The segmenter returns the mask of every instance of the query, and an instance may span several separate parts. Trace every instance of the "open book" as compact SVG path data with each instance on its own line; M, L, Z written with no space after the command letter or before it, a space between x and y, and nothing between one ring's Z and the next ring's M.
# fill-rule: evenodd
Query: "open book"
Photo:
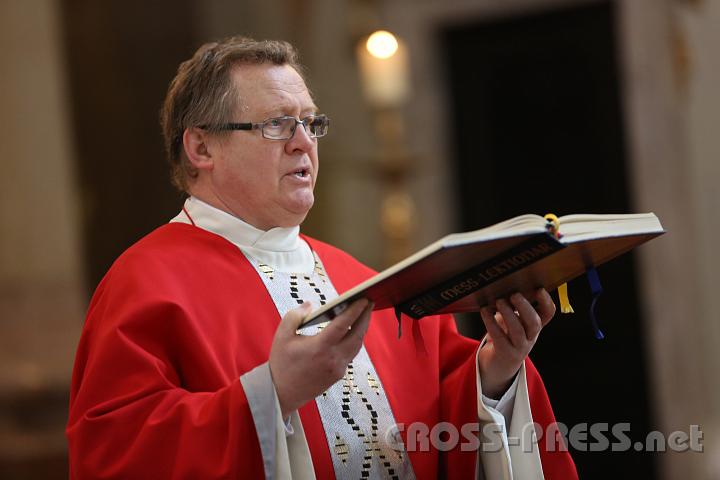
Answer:
M658 219L653 213L639 214L607 215L578 214L559 217L559 229L553 228L553 223L538 215L522 215L480 230L448 235L354 287L310 314L301 326L308 326L330 320L343 311L355 300L364 297L375 303L375 310L394 308L415 319L434 314L476 311L498 298L504 297L514 292L530 293L542 286L549 291L584 273L589 268L597 266L665 232Z

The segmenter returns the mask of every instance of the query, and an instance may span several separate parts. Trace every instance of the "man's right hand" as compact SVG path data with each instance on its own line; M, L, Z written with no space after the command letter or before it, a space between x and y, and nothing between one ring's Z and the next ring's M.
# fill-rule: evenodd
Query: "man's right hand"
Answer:
M275 334L270 353L269 366L278 397L283 418L322 393L344 376L347 366L356 356L362 345L363 339L368 327L373 305L366 299L360 299L351 304L346 310L331 321L317 335L311 336L298 335L296 331L305 317L311 312L311 304L307 302L295 309L289 311L283 318Z

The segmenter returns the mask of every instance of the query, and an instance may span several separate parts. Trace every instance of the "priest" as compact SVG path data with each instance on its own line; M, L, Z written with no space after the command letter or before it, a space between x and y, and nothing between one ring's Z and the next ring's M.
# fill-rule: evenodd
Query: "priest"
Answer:
M314 203L313 191L319 172L318 141L329 131L329 119L318 110L302 75L295 49L284 42L235 37L204 45L181 65L167 92L161 120L174 183L189 196L176 217L135 244L117 259L97 288L90 305L74 366L68 426L71 478L210 478L393 478L577 479L573 462L561 441L544 442L555 421L542 381L527 356L556 307L544 289L528 297L516 294L481 312L488 334L482 343L458 335L452 316L427 317L419 321L425 352L419 352L411 335L397 336L397 321L392 311L373 311L373 305L362 298L328 324L298 329L304 316L375 273L341 250L299 233L299 227ZM411 319L402 318L405 331L412 331Z

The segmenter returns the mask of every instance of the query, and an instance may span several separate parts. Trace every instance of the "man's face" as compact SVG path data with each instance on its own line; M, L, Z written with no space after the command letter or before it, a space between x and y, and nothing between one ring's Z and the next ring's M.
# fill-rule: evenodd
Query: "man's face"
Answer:
M256 227L265 230L275 227L289 227L298 225L303 221L315 201L313 191L318 172L317 139L311 138L302 126L298 125L292 138L287 140L272 140L263 138L260 130L230 132L228 136L209 140L208 145L212 152L213 162L210 180L214 195L229 212ZM270 118L288 115L301 119L315 113L317 109L303 80L293 68L287 65L239 65L230 73L240 99L236 117L228 121L260 123Z

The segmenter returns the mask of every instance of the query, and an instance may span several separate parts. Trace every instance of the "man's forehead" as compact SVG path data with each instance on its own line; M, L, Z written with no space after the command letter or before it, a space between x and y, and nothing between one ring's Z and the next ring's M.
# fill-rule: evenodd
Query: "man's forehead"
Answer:
M256 64L246 65L242 64L234 67L232 73L233 80L237 89L241 91L251 91L278 95L287 94L298 95L309 94L308 89L302 77L290 65Z
M234 68L232 74L237 91L240 95L241 111L246 112L254 109L258 109L269 112L281 109L299 108L303 110L313 110L317 108L303 79L290 65L275 65L271 64L245 65L240 64Z

